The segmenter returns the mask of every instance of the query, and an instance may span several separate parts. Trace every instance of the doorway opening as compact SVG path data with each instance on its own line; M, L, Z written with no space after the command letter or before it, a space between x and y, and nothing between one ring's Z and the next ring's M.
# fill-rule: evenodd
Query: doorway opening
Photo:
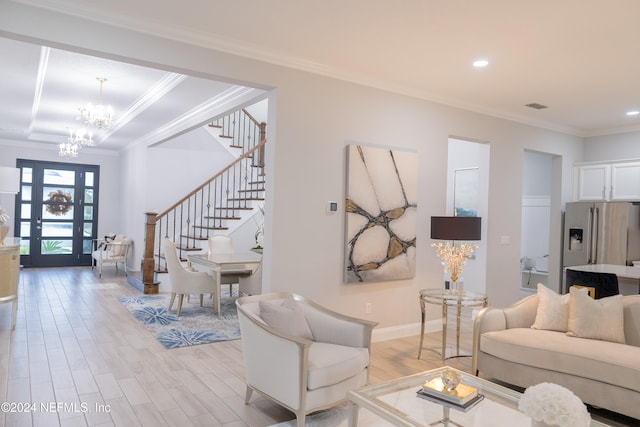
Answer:
M47 267L86 266L91 265L91 256L94 240L97 235L99 179L99 166L17 159L17 166L20 170L20 192L16 198L14 229L21 241L21 264L26 267Z
M552 220L554 161L555 155L525 150L523 162L522 215L521 220L521 273L520 294L521 298L536 292L538 282L547 286L556 280L550 280L550 255Z
M488 143L474 142L450 137L448 142L447 191L446 215L475 216L481 217L482 239L474 242L478 247L471 258L465 263L463 273L460 280L464 289L484 293L486 289L486 235L488 212L489 168L490 147Z

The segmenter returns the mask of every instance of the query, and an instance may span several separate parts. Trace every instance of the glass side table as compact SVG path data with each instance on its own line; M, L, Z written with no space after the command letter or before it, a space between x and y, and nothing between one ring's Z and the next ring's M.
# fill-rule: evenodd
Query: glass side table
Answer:
M488 298L482 293L463 290L439 289L423 289L419 293L421 312L421 326L420 343L418 355L418 360L421 356L423 347L425 323L426 311L426 304L440 305L442 312L442 349L441 354L443 366L446 358L470 356L460 352L460 331L461 311L463 307L472 308L480 308L488 306ZM446 356L447 326L448 307L456 306L456 346L455 353L450 356Z

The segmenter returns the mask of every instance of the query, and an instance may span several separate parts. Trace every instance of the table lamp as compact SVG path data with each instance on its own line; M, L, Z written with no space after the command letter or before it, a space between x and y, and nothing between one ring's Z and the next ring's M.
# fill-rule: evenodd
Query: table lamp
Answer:
M452 283L451 289L457 290L457 281L463 269L464 264L478 246L477 244L463 243L456 243L459 241L472 241L481 239L481 217L446 216L431 216L431 239L440 240L446 240L447 242L437 242L432 244L445 267L444 272L450 274Z

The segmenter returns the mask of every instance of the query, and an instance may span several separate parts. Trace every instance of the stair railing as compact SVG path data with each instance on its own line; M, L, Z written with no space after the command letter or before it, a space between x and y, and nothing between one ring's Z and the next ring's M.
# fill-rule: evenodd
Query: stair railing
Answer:
M242 153L236 160L161 213L150 212L146 214L145 229L145 243L141 268L144 293L149 294L157 293L159 284L156 280L156 273L166 271L166 262L162 253L161 242L164 237L169 237L177 243L180 258L184 260L186 251L199 249L197 242L207 239L214 231L227 229L226 221L240 219L240 211L253 209L252 202L258 200L264 200L264 162L266 138L266 123L260 123L245 109L241 109L214 120L209 126L220 128L220 137L230 139L232 147L241 148Z
M220 133L219 137L223 140L228 138L230 147L241 149L243 154L251 149L265 137L264 133L266 124L258 122L246 109L240 109L212 121L208 126L220 129Z

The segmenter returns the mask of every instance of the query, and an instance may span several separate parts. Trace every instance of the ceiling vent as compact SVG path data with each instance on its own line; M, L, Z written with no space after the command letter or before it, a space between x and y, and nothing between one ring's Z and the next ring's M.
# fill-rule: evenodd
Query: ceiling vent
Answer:
M548 108L547 106L537 103L528 103L530 104L526 104L526 106L531 108L540 110L543 109Z

